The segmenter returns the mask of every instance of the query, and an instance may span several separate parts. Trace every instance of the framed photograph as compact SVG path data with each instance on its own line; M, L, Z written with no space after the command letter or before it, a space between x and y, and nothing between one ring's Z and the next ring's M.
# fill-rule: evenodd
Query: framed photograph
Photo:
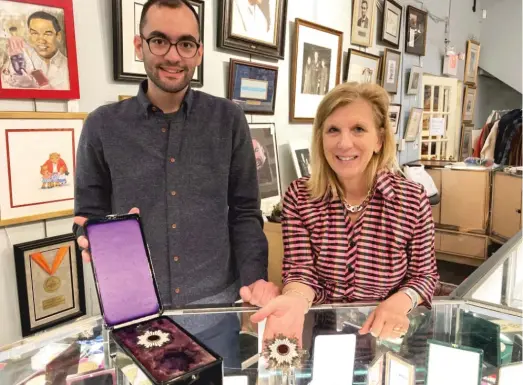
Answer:
M264 214L270 215L273 206L280 202L281 190L279 172L278 152L275 131L275 125L272 123L253 123L249 124L256 161L259 187L261 198L261 209Z
M477 77L480 53L480 43L476 41L472 40L467 40L467 48L465 64L464 84L469 85L475 86Z
M411 6L407 6L406 23L405 52L408 53L421 56L425 56L427 32L428 16L427 12Z
M413 66L411 69L407 90L407 94L410 95L418 95L421 86L423 73L423 69L421 67L417 66Z
M312 123L318 106L325 94L339 83L342 53L343 33L336 30L300 19L295 19L295 27L294 44L291 74L290 110L290 123Z
M139 26L142 9L147 0L113 0L113 64L114 80L121 81L125 81L140 82L147 78L143 61L139 59L136 55L133 41L135 36L139 34ZM204 42L205 8L205 0L189 0L199 17L200 21L200 39L202 43ZM196 68L191 82L191 86L196 87L203 87L204 58L202 58L201 65Z
M401 116L401 104L391 104L390 103L388 112L389 116L390 126L391 124L391 130L394 134L398 134L399 123Z
M310 177L311 173L310 158L310 143L305 141L293 141L289 143L292 154L293 161L298 178L305 177Z
M66 321L85 315L85 304L83 270L82 258L74 234L67 234L14 245L14 252L22 332L24 337L60 324Z
M390 351L385 354L386 367L385 374L385 385L415 385L415 365L405 360L398 355Z
M463 160L467 158L472 156L473 150L472 132L474 128L473 124L464 123L462 126L460 145L460 159Z
M392 0L385 0L384 5L384 12L382 28L382 40L392 45L398 49L400 45L401 30L402 16L403 7L396 2Z
M373 37L375 13L375 4L376 0L353 0L352 22L351 39L351 44L367 47L371 47L373 44Z
M415 141L417 137L420 130L423 112L422 108L413 107L410 113L407 126L406 128L404 137L405 141L410 142Z
M270 66L262 64L230 59L228 97L230 99L241 107L245 113L254 114L259 114L274 115L278 72L278 67Z
M0 169L4 171L0 173L0 226L4 226L62 216L72 215L74 206L74 185L76 150L82 127L87 114L79 113L0 112Z
M72 0L12 0L10 1L0 1L0 17L3 28L0 34L0 57L1 63L0 74L0 98L19 99L80 99L77 61L76 44Z
M472 122L474 118L474 114L476 95L476 88L471 86L466 86L465 88L463 106L463 116L462 118L463 122Z
M347 82L370 83L378 83L378 79L381 60L380 57L372 54L350 48L348 52L347 62L345 72L345 79Z
M218 6L219 12L218 21L218 36L217 47L243 52L274 59L284 59L287 13L287 0L221 0Z
M400 69L401 67L401 52L385 48L383 60L382 79L382 86L388 93L396 94L398 89Z

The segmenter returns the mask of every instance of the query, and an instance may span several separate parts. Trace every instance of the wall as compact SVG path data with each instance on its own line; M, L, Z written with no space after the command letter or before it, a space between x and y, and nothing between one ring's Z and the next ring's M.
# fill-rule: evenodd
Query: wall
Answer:
M228 62L230 58L247 59L279 66L276 114L272 116L247 116L248 122L275 122L279 149L280 171L283 190L296 176L288 145L290 139L310 139L311 125L289 124L289 92L292 43L294 39L294 19L298 17L339 30L344 32L342 72L346 62L347 52L350 45L351 8L349 0L289 0L285 58L277 62L215 48L218 10L218 0L205 0L205 67L203 91L219 96L226 96ZM33 111L35 106L40 111L65 111L69 108L89 112L100 105L117 100L120 94L135 94L138 88L136 84L117 83L112 80L112 33L111 0L73 0L79 66L81 97L78 103L18 101L0 100L0 110L12 110ZM3 273L0 283L0 345L16 340L20 338L19 318L12 244L70 232L72 219L66 218L39 222L0 229L0 269ZM429 18L426 56L422 58L411 55L403 55L399 88L400 92L392 98L392 103L403 103L403 111L398 138L403 137L403 130L410 108L421 105L420 97L402 95L406 87L403 75L408 74L412 65L422 65L426 73L441 74L442 58L444 51L445 24ZM453 42L461 51L469 34L480 34L477 18L468 7L460 5L461 0L453 0L450 18ZM439 18L445 19L449 16L450 0L432 0L423 2L423 7ZM93 287L90 269L85 268L86 290L89 315L97 312L96 294ZM402 163L417 159L418 150L410 142L399 156ZM375 46L365 51L375 54L383 54L384 46ZM420 1L398 1L405 7L409 4L421 7ZM382 19L381 0L376 23L380 24ZM400 48L403 52L405 33L403 24Z

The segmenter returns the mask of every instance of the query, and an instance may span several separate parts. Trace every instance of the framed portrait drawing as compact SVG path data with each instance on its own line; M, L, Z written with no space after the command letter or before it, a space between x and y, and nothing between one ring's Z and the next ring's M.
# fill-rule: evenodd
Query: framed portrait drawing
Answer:
M147 0L112 0L113 4L113 64L114 80L123 81L142 82L147 76L145 70L143 61L138 58L136 54L133 41L135 36L140 34L139 25L143 6ZM189 0L200 20L200 42L204 44L205 4L204 0ZM201 64L196 68L191 81L191 86L196 87L203 87L204 60L203 57ZM170 49L176 49L174 46Z
M422 108L413 107L411 110L404 136L405 141L410 142L415 141L418 135L420 129L422 118L423 112Z
M401 52L385 48L383 60L382 79L382 86L388 93L396 94L398 89L399 79L401 64Z
M428 16L427 12L419 9L412 6L408 6L406 16L406 25L405 48L405 52L408 53L421 56L425 56L427 32Z
M343 32L300 19L295 19L295 34L291 73L290 112L290 123L312 123L318 106L325 94L339 83L342 52Z
M255 156L259 187L261 198L261 210L266 215L270 215L273 206L280 202L281 190L279 172L278 151L275 132L275 125L272 123L254 123L249 124L253 147Z
M393 134L397 134L398 132L399 124L401 116L401 104L391 104L390 103L388 112L391 130Z
M20 112L0 112L0 169L5 171L0 174L0 226L4 226L50 218L72 215L74 206L74 186L75 164L77 146L86 114L82 113Z
M383 14L382 35L381 37L383 41L388 43L398 49L400 45L402 15L403 7L393 0L385 0Z
M275 111L276 92L278 72L278 67L270 66L262 64L230 59L228 97L230 99L241 107L245 113L273 115Z
M475 86L476 82L478 69L480 52L480 43L476 41L472 40L467 40L467 48L465 64L464 84L469 85Z
M22 332L24 337L41 330L50 328L66 321L85 315L85 303L83 269L81 254L74 234L67 234L14 245L14 252Z
M348 52L347 63L345 71L345 79L347 82L370 83L378 83L381 58L378 56L351 48Z
M76 44L72 0L13 0L11 1L0 1L0 11L3 27L0 39L0 98L21 99L80 99L77 61Z
M310 177L311 173L310 158L310 150L309 148L310 144L306 141L301 141L293 141L289 143L292 154L293 161L298 178L305 177Z
M243 52L274 59L284 59L287 15L287 0L219 0L218 33L217 47Z
M409 80L407 88L407 94L410 95L418 95L420 87L422 82L423 70L421 67L417 66L413 66L410 73Z
M352 17L351 44L367 47L371 47L373 44L373 36L376 4L376 0L353 0Z
M475 104L476 96L476 88L471 86L466 86L465 88L463 106L463 115L462 119L463 121L469 123L473 121L474 115Z

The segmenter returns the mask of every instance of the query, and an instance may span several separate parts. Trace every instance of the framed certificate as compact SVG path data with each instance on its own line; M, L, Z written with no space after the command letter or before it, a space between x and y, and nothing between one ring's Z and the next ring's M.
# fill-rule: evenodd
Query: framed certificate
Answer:
M85 305L82 257L73 234L67 234L14 245L14 251L18 292L22 333L24 337L80 316L85 315Z

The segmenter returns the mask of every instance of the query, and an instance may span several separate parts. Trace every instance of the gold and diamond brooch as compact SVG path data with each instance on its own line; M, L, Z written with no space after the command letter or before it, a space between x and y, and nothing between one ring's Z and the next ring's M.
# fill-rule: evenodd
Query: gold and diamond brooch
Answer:
M136 344L143 346L148 349L155 347L161 347L170 342L170 338L169 334L164 332L160 330L154 331L147 331L138 337L138 343Z

